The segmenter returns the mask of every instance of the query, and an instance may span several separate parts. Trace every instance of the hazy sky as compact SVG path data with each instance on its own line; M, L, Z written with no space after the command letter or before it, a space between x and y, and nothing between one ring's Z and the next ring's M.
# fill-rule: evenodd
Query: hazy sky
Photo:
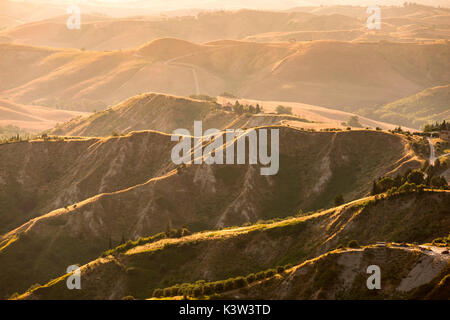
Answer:
M57 4L77 4L97 7L108 6L125 6L129 8L144 8L157 11L163 11L187 9L236 9L241 8L266 9L286 9L298 6L337 5L360 5L364 6L372 4L385 5L402 5L406 0L12 0L19 2L43 2ZM411 2L433 5L442 5L450 7L450 0L408 0Z

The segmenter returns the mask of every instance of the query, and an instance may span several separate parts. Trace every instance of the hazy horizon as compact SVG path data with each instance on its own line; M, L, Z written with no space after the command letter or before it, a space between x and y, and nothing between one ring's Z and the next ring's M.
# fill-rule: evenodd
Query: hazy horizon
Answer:
M247 0L243 1L237 0L222 1L218 0L158 0L153 1L143 0L80 0L76 1L68 0L3 0L6 1L24 3L42 3L57 6L62 6L76 4L97 9L101 9L122 8L131 10L136 9L146 9L142 14L154 13L170 11L195 10L231 10L244 9L277 10L285 10L297 7L320 6L348 5L355 6L366 6L375 4L382 6L402 6L405 1L401 0L383 0L379 1L367 0L322 0L318 1L306 0L281 0L277 1L269 0ZM418 4L433 6L441 6L450 7L450 0L418 0L410 2ZM127 13L113 12L115 13L108 12L108 14L125 14Z

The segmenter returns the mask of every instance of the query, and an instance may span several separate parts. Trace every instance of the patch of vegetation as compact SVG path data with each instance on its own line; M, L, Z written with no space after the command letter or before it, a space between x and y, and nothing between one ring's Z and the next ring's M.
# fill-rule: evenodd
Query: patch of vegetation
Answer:
M391 123L395 123L414 128L419 129L430 123L441 120L448 115L450 86L444 86L429 88L411 96L400 99L382 106L361 108L358 112L362 115L377 120Z
M422 137L422 139L415 140L411 142L411 146L415 153L419 155L423 158L428 158L430 153L430 149L429 144L426 138L427 137Z
M338 195L334 200L334 206L336 206L336 207L341 205L345 203L344 199L342 195Z
M446 122L444 119L442 123L436 122L433 124L426 124L424 127L423 131L426 132L445 131L443 130L450 131L450 122Z
M287 114L292 115L292 107L287 107L282 105L278 105L275 110L277 114Z
M210 96L203 94L201 94L197 95L193 94L189 96L190 98L199 100L213 102L217 102L217 98L215 97Z
M146 244L151 243L167 238L179 238L192 234L187 228L182 228L180 229L169 229L168 231L159 233L153 236L147 237L140 237L134 241L130 240L126 241L123 239L121 244L114 248L108 250L102 253L100 257L104 257L110 255L115 255L126 252L132 248ZM110 242L111 245L111 239Z
M441 171L439 159L437 160L435 166L429 165L427 162L422 169L414 170L408 169L403 175L399 174L394 178L388 177L382 177L374 181L373 182L372 190L371 194L374 195L387 192L390 194L406 192L423 192L424 188L441 189L447 190L449 189L447 181L444 177L435 175L436 173Z
M262 112L263 110L263 108L258 104L255 106L247 104L241 104L236 100L234 105L232 107L232 111L239 115L246 114L258 114Z
M360 246L357 240L350 240L347 245L348 248L359 248Z
M355 115L354 116L350 116L347 122L343 122L342 125L347 126L361 128L363 127L361 123L359 121L359 117Z
M280 266L276 268L258 272L257 274L251 273L244 277L240 276L223 280L212 282L207 282L204 280L199 280L194 283L184 283L175 285L164 289L158 288L153 291L153 297L158 298L180 296L184 296L203 297L221 293L232 290L239 289L258 281L270 278L278 274L282 274L287 269L291 267L291 265L284 266Z
M32 134L16 126L10 125L6 125L8 126L0 126L0 143L4 143L11 142L27 140L31 138Z
M445 237L440 237L433 240L432 243L433 245L441 247L445 247L450 246L450 232L449 235Z

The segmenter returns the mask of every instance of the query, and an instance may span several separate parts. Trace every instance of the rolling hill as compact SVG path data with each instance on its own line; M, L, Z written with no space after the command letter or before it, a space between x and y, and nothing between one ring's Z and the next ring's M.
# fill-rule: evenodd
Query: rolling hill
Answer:
M200 12L197 16L163 17L112 18L108 17L82 16L83 28L78 31L69 30L66 26L67 16L63 16L41 21L25 24L0 32L1 37L9 38L11 42L18 44L46 46L61 48L84 48L90 50L109 50L130 49L159 38L173 37L195 42L207 42L222 39L240 40L248 36L269 32L307 31L314 30L320 31L353 29L362 27L365 22L354 18L338 14L320 16L308 13L296 12L279 12L244 10L224 11Z
M0 94L18 103L35 104L69 110L87 111L102 110L111 105L143 92L160 92L186 96L196 93L203 93L213 96L226 92L231 92L238 96L262 100L299 102L326 107L341 108L346 107L355 109L388 103L428 88L450 83L449 68L450 45L444 41L430 44L396 43L356 43L325 41L271 44L228 41L218 41L205 44L196 44L174 39L159 39L130 51L97 52L63 49L63 50L7 44L0 45L0 66L4 72L0 76Z
M364 109L363 113L370 117L382 120L383 121L401 124L419 129L423 129L424 124L450 119L450 85L443 85L445 86L440 86L429 88L411 96L403 98L385 105L380 108L372 109L368 110Z
M197 15L173 16L168 15L160 16L141 13L139 17L112 17L95 14L85 7L81 19L83 28L79 30L69 30L66 26L67 16L61 16L39 21L35 19L24 21L20 24L4 17L3 25L15 26L0 33L0 38L18 44L46 46L61 48L84 48L88 50L108 50L131 49L158 38L173 37L195 42L207 42L222 39L262 41L264 42L291 41L332 40L363 41L372 39L410 42L439 39L448 39L450 9L416 5L409 5L405 7L381 6L383 28L375 33L367 29L366 22L368 15L364 6L353 7L349 6L330 6L310 8L302 8L285 11L239 10L231 11L200 11ZM405 28L417 30L405 32Z
M75 260L82 264L97 256L108 247L108 240L115 245L123 239L133 239L167 230L168 226L175 229L186 225L192 232L296 214L300 209L307 211L331 206L337 194L342 194L349 201L368 194L374 179L385 174L398 172L410 167L418 167L421 163L401 136L375 131L327 132L307 132L287 127L274 127L280 129L280 162L278 175L272 176L261 176L257 165L190 165L183 169L173 170L170 154L173 144L169 135L148 131L132 133L122 137L51 141L34 141L1 145L0 161L2 176L0 187L3 234L0 238L0 258L3 268L10 276L1 280L22 285L58 275L62 266ZM26 270L19 265L32 262L35 267L20 281L16 282L21 272ZM17 259L21 252L29 252L25 258ZM77 243L68 252L67 243ZM33 154L33 162L22 154ZM13 269L20 273L11 277ZM35 185L41 186L37 194Z
M370 246L359 249L350 249L333 251L288 269L283 272L236 290L230 290L213 297L221 299L293 299L297 300L328 299L338 300L347 299L357 300L388 299L437 299L444 300L449 298L449 256L441 253L445 248L436 248L401 245L396 244L385 247ZM371 264L380 267L382 280L381 290L367 290L366 281L369 275L366 271ZM420 271L420 279L416 277Z
M398 242L430 242L434 236L447 234L450 221L447 212L450 198L448 192L426 192L421 194L411 193L379 199L363 199L354 203L308 215L279 221L198 233L180 238L171 238L140 241L121 247L80 267L84 290L67 290L65 281L68 273L28 292L21 298L36 299L119 299L128 295L142 299L151 297L155 288L166 288L178 284L203 280L208 282L246 275L288 264L301 265L287 270L287 274L259 282L242 292L227 293L226 297L257 298L271 288L275 289L266 297L275 298L339 298L337 287L344 289L339 291L343 299L347 293L347 298L392 298L397 289L402 289L407 293L442 276L441 272L448 274L448 257L430 252L420 252L417 247L391 248L365 248L361 250L339 251L323 255L351 239L356 240L362 245L371 245L377 241ZM382 266L383 291L370 294L360 276L364 273L369 262ZM424 272L420 280L412 279L418 268ZM1 252L8 255L8 247Z
M289 0L279 3L231 0L224 7L285 8L279 11L241 9L230 11L191 8L162 12L181 5L165 1L123 3L83 2L81 29L68 30L66 4L45 0L35 3L0 0L0 299L327 299L450 299L450 192L445 178L450 175L449 162L434 160L448 151L444 133L417 132L426 123L450 119L450 8L405 3L401 6L382 6L381 30L368 30L366 6L286 7ZM82 290L67 290L68 266L80 265ZM368 265L381 267L381 290L367 290ZM199 3L202 8L216 8L220 0ZM220 131L213 134L204 132L212 127Z
M235 113L222 111L220 106L212 102L201 101L193 99L153 93L151 94L144 94L133 97L111 108L86 117L81 117L60 125L49 131L49 134L75 136L109 136L112 132L123 133L142 130L154 130L166 133L172 133L174 129L185 128L193 132L193 125L195 120L202 121L204 128L214 128L223 129L233 122L238 120L238 116Z
M113 133L124 134L134 131L145 130L154 130L166 133L170 133L179 128L185 128L192 132L194 121L202 121L204 130L211 128L216 128L222 130L229 128L247 128L260 126L285 124L295 127L307 129L339 128L343 129L348 126L341 124L355 114L310 105L288 102L274 102L244 99L235 99L220 97L216 99L219 103L155 93L146 93L128 99L107 110L97 112L88 116L75 118L65 123L61 123L46 132L51 135L68 136L109 136ZM264 108L264 113L255 114L250 113L238 114L223 107L237 101L244 105L248 104L254 106L259 105ZM395 129L395 125L372 120L364 117L360 117L361 124L365 127L374 128L378 127L387 130ZM293 115L278 115L275 111L277 105L287 105L292 108Z
M44 107L32 105L21 105L4 99L0 99L0 126L6 126L10 125L18 127L27 132L34 133L53 128L56 124L65 122L73 118L86 115L89 113L83 112L60 110Z

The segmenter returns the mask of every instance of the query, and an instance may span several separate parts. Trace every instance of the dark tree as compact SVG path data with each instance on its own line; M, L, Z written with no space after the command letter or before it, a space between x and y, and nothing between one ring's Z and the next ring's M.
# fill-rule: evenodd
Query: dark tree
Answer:
M421 171L417 170L413 170L407 177L407 181L414 184L419 185L424 183L424 175Z
M343 204L345 203L343 202L345 202L343 197L342 195L338 195L334 200L334 204L335 206L339 206Z

